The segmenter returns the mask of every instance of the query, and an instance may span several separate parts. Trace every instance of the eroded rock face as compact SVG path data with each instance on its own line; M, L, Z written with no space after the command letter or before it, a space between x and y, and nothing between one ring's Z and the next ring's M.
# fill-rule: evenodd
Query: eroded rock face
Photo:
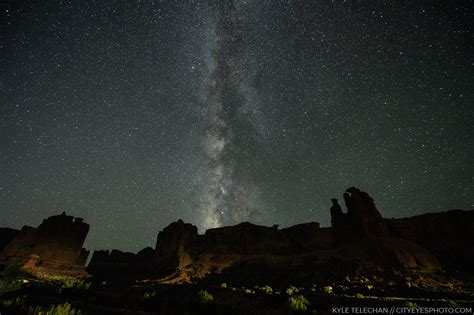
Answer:
M471 270L474 265L474 211L451 210L451 211L436 213L429 213L408 218L394 219L385 219L391 235L394 237L404 239L419 244L428 249L438 257L444 266L457 269Z
M357 237L361 239L373 237L384 238L389 238L390 236L387 226L370 195L352 186L351 188L347 189L343 196L347 209L346 220L342 223L349 225L349 226L345 228L350 230L351 237Z
M345 249L346 253L340 256L352 256L348 253L353 249L364 253L361 258L364 256L382 265L388 265L409 268L432 269L440 269L441 266L437 258L426 249L416 243L416 239L405 238L405 240L401 240L398 234L391 234L387 224L387 220L383 219L379 211L376 207L373 198L368 194L354 187L350 187L344 194L344 198L347 209L347 214L343 213L337 199L332 199L333 204L331 208L331 220L335 243L335 247L340 247Z
M107 251L109 250L100 250L94 251L93 255L87 269L88 272L102 278L117 276L124 278L142 275L152 273L155 267L154 264L154 251L151 247L147 247L136 254L128 252L124 252L117 250Z
M64 213L63 214L47 218L36 228L28 226L24 226L20 232L6 245L0 253L0 260L6 263L13 261L24 263L28 261L28 266L32 265L34 260L45 268L50 265L52 269L59 270L63 267L66 269L75 269L70 266L84 266L89 252L82 247L89 229L89 225L83 222L82 218L75 218Z
M197 227L191 224L184 223L181 219L179 221L172 223L164 229L158 234L155 254L157 261L157 270L161 273L169 273L185 267L191 263L196 255L197 247L197 240L198 236Z
M344 214L336 198L332 200L331 214L333 227L322 229L317 222L298 225L280 230L277 226L269 227L255 225L247 222L232 226L210 229L203 235L197 235L197 228L179 221L172 224L159 234L156 255L157 261L163 260L159 267L165 266L169 270L180 270L183 277L183 271L190 276L204 277L208 274L238 268L235 266L252 266L258 269L268 269L277 268L310 272L316 263L330 263L330 258L337 258L344 261L363 262L378 264L384 266L426 269L431 270L441 268L438 259L424 248L412 241L391 237L387 224L376 207L373 199L366 193L356 188L348 188L343 196L348 210Z

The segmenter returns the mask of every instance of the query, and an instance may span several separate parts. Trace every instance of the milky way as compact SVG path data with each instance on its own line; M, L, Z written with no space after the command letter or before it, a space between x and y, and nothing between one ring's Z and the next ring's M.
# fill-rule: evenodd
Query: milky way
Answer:
M259 136L255 124L249 117L255 116L260 110L256 101L250 97L256 94L253 87L256 69L248 66L255 62L245 49L243 44L245 33L247 8L237 3L219 2L211 6L210 14L215 18L211 23L209 34L212 45L208 46L208 53L209 57L206 61L208 75L202 100L207 121L207 127L203 143L207 157L205 163L202 186L203 190L199 190L198 197L203 218L203 229L238 223L250 220L252 212L265 209L257 197L258 188L247 179L239 177L239 168L243 167L236 156L248 153L255 149L255 138ZM245 134L238 130L246 130Z

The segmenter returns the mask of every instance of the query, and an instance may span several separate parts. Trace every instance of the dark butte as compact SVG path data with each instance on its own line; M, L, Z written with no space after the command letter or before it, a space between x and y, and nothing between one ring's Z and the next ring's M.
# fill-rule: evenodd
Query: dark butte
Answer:
M185 282L195 278L201 279L220 275L242 279L256 277L270 281L290 275L296 278L310 277L318 270L330 270L337 266L352 268L369 265L385 268L404 268L428 271L435 271L444 268L456 268L469 272L473 263L474 211L455 210L399 219L384 219L368 194L353 187L346 190L343 197L348 211L344 213L336 198L332 200L330 228L321 228L317 222L305 223L282 229L277 226L267 227L244 222L237 225L206 230L205 235L199 235L196 226L179 220L170 224L158 234L156 248L146 248L136 254L117 251L95 251L87 268L89 273L98 277L131 278L158 278L173 282ZM80 220L64 214L46 219L38 228L25 226L21 231L0 229L0 244L4 247L0 253L1 263L6 264L12 261L21 262L28 272L42 271L82 275L88 252L81 248L90 227Z

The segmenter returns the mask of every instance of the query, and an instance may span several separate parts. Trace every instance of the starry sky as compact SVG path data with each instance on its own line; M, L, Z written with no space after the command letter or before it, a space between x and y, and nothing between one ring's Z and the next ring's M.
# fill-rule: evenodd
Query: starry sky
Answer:
M344 190L352 185L370 193L384 217L399 217L458 208L474 208L474 85L473 1L213 1L7 1L0 3L0 226L38 225L43 218L63 212L84 218L92 226L85 246L91 249L116 248L133 252L155 244L158 231L179 218L197 225L201 233L207 228L249 221L259 224L287 226L316 220L329 227L331 198L341 198Z

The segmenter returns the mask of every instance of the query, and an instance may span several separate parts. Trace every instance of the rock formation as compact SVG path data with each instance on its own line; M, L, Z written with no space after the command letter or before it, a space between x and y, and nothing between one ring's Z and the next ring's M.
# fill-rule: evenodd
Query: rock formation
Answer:
M155 267L154 258L155 252L151 247L147 247L136 254L128 252L124 252L116 250L109 251L107 250L101 250L95 251L87 268L88 272L102 278L113 277L120 275L121 278L137 277L141 275L149 274L154 271Z
M5 264L12 262L26 264L25 269L36 267L54 272L59 272L64 271L68 273L80 272L82 267L85 265L89 252L82 247L89 229L89 225L83 222L82 218L75 218L62 213L61 215L53 216L46 219L36 228L25 226L8 243L0 253L0 263Z
M471 270L474 265L474 211L451 210L446 212L424 214L408 218L394 219L385 219L388 228L392 237L408 240L424 247L437 256L443 265L450 268L465 270Z
M333 205L331 208L331 220L332 226L337 234L336 240L341 241L352 239L364 239L372 237L385 238L389 238L390 236L387 226L380 213L376 207L373 199L365 192L361 191L354 187L350 187L344 194L344 199L347 209L347 214L344 214L336 199L332 199Z
M191 263L196 253L197 245L197 239L198 235L197 231L197 227L190 224L186 224L181 219L176 222L172 223L164 229L158 234L155 255L157 258L157 269L160 273L167 274L183 268Z
M456 211L429 214L403 219L384 219L368 194L356 188L348 188L344 194L344 199L347 210L346 214L336 199L332 199L331 214L331 227L322 229L317 221L280 229L276 226L268 227L245 222L237 225L210 229L200 236L196 226L180 220L171 224L158 233L155 249L147 248L136 254L117 251L95 251L87 270L93 275L103 277L159 278L174 281L187 281L193 278L209 278L215 275L224 275L239 279L285 279L290 273L292 277L304 279L315 276L315 272L332 273L336 264L345 272L350 272L351 268L370 265L386 268L400 268L438 270L442 267L460 267L470 269L473 263L474 211ZM73 273L81 271L89 252L82 248L89 226L80 220L64 214L46 219L38 228L26 226L20 231L0 231L4 243L9 242L0 253L0 262L20 261L26 269Z
M8 228L0 228L0 252L4 249L7 244L20 232L19 230Z

